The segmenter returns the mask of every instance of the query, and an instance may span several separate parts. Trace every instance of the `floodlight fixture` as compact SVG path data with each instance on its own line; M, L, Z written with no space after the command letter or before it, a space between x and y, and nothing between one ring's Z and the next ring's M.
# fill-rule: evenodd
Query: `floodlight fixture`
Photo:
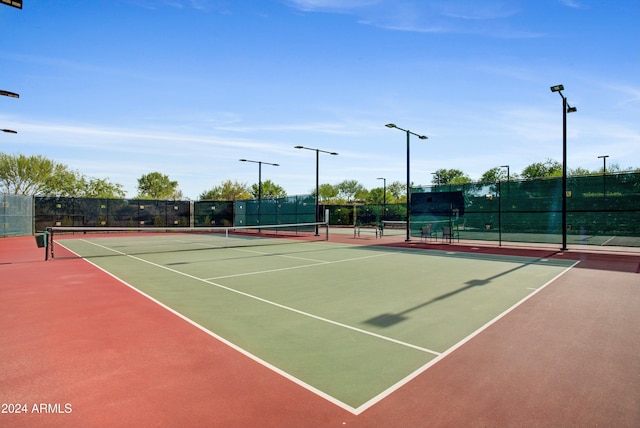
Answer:
M606 159L610 156L608 155L601 155L603 156L598 156L599 159L603 159L603 174L606 174Z
M280 165L275 163L271 163L260 161L251 160L245 159L239 159L239 161L244 162L250 162L254 163L263 164L274 166L280 166Z
M573 107L569 105L566 97L562 93L564 86L560 84L549 87L552 92L558 92L562 99L563 129L563 150L562 173L562 232L562 245L561 250L567 250L567 118L567 113L577 112L577 108Z
M9 97L14 98L19 98L19 94L12 92L4 90L0 90L0 95Z
M239 161L244 162L258 163L259 165L259 171L258 194L258 223L260 220L261 207L262 193L262 181L261 174L262 164L265 164L273 166L279 166L279 164L265 162L245 159L239 159Z
M297 145L299 146L294 146L294 148L299 149L305 149L314 151L319 152L325 153L331 155L338 155L338 153L336 152L331 152L314 148L311 148L303 146Z
M22 9L22 5L23 1L21 0L0 0L0 3L10 6L20 9Z
M436 182L439 187L440 185L440 174L437 170L436 172L432 172L431 175L434 175L435 179L436 177Z
M319 154L324 153L335 156L339 154L336 152L331 152L323 150L316 148L311 148L299 145L293 147L297 149L302 149L311 150L316 152L316 178L315 201L315 218L316 222L319 222ZM315 230L315 235L319 237L319 229L316 223Z
M502 168L506 168L507 170L507 182L511 181L510 180L510 166L508 165L503 165L499 167Z
M407 176L406 191L406 242L409 242L411 240L410 231L410 210L411 206L410 169L410 135L414 135L420 139L424 140L428 138L427 136L421 135L399 127L393 123L389 123L384 126L389 128L393 128L397 129L406 133L406 150L407 154L406 167Z

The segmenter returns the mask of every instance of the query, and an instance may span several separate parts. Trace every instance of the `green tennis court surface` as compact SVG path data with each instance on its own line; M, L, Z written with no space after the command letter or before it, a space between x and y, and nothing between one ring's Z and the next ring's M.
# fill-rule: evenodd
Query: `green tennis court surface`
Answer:
M569 268L575 262L567 261L346 245L327 242L290 242L281 239L271 245L155 252L159 248L171 248L176 237L87 237L83 239L61 239L57 242L226 341L237 349L350 411L358 413L401 385L441 356Z

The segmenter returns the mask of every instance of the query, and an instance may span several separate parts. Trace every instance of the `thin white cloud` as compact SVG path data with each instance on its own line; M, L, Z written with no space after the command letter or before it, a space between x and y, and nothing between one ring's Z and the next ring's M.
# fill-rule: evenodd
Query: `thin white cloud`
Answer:
M331 0L286 0L287 5L304 12L329 12L354 15L359 24L373 26L387 30L408 32L425 33L480 34L492 37L505 38L531 38L542 37L539 33L509 26L509 19L521 13L518 2L506 2L498 0L488 0L480 2L466 0L436 1L402 0L353 0L349 1Z
M576 0L559 0L560 4L561 4L567 7L577 9L585 9L586 7L585 5L580 2Z
M287 3L291 6L302 11L308 12L317 11L346 11L367 6L371 6L380 3L380 0L287 0Z
M220 8L220 1L216 0L125 0L130 3L139 7L153 10L165 7L169 7L177 9L193 9L205 12L209 12Z

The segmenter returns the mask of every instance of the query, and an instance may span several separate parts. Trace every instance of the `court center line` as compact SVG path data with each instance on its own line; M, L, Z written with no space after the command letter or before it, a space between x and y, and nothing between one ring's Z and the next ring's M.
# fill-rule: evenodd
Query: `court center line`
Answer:
M235 274L213 277L203 278L206 280L214 280L228 278L263 274L268 273L298 269L311 267L330 264L334 264L354 261L361 260L389 255L391 255L394 253L384 253L380 254L366 256L354 258L338 260L336 261L323 261L311 260L318 262L316 263L282 268L265 270ZM261 253L264 254L271 254L269 253Z
M434 355L438 356L442 353L426 348L422 347L385 336L365 330L316 315L265 299L260 297L225 286L221 284L173 269L141 258L118 251L90 241L82 239L81 241L116 253L127 257L189 278L212 285L230 292L238 294L294 313L359 333L373 337L409 348ZM358 259L374 257L376 256L363 257Z
M69 251L104 273L120 282L135 292L143 296L167 311L207 334L234 350L294 383L345 410L355 415L359 414L357 409L345 403L325 392L302 380L244 349L214 332L196 322L148 294L132 285L105 269L70 249L62 244L61 245Z

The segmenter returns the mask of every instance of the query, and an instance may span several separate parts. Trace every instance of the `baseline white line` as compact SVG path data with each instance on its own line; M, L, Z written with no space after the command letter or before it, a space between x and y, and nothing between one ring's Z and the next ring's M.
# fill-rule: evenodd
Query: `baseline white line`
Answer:
M429 354L436 355L436 359L445 354L425 348L355 327L315 315L256 296L201 278L131 255L82 239L82 241L155 267L205 283L239 295L243 296L320 321L385 341ZM281 370L276 368L276 372L281 374L301 386L352 413L357 415L406 383L397 382L398 387L392 387L386 390L391 392L384 395L380 394L357 408L351 406L321 391L301 380ZM219 336L181 314L171 309L112 274L109 274L162 306L206 332L218 338ZM275 367L269 363L220 337L221 341L268 368ZM420 373L415 373L411 379ZM375 402L376 397L381 397ZM417 369L421 372L425 369ZM368 257L357 258L363 259Z
M579 260L571 265L547 282L535 291L526 296L503 312L457 343L423 366L417 369L406 377L357 408L356 409L356 416L369 408L390 395L397 390L411 381L431 367L439 362L487 329L501 319L548 286L579 263Z
M298 385L341 408L353 414L357 414L355 408L345 403L290 374L238 346L185 316L146 293L142 291L106 270L87 259L83 258L84 261L90 264L151 301L200 330L245 356L258 363ZM58 244L79 257L82 257L62 244ZM83 240L92 244L91 242Z

